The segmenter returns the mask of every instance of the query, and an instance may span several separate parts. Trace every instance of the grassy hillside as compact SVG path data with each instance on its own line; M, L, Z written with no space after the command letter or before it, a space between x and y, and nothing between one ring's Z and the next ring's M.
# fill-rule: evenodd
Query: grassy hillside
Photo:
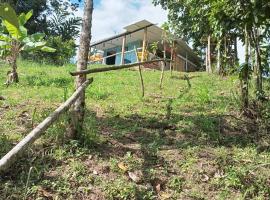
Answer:
M143 71L146 94L142 99L138 71L134 70L122 70L93 75L95 81L87 90L87 106L85 128L80 141L67 141L64 136L68 113L45 133L24 156L21 160L10 169L10 173L0 177L0 199L155 199L270 199L270 155L269 150L260 150L257 144L259 140L256 131L256 126L247 119L240 118L239 107L239 100L236 94L239 83L236 76L222 78L202 72L189 73L191 87L189 87L183 73L174 72L174 76L170 78L169 72L166 72L162 91L159 87L160 71ZM17 142L23 137L73 92L73 80L67 72L74 70L74 66L57 67L26 62L20 62L19 67L20 83L9 87L0 84L0 94L8 99L0 102L0 154L1 158ZM4 83L7 66L0 66L0 83Z

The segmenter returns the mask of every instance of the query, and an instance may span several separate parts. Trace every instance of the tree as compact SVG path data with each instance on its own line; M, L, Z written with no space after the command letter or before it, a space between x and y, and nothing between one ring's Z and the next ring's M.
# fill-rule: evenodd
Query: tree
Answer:
M244 108L248 107L248 85L251 67L249 60L249 55L247 47L250 43L253 52L255 52L255 63L253 67L256 77L256 93L259 98L263 96L263 92L262 75L265 70L263 66L267 67L268 65L266 60L264 57L264 64L262 64L262 41L268 38L269 40L270 9L270 5L268 1L264 0L190 0L181 0L177 1L169 0L154 0L154 4L161 4L165 9L169 9L169 21L172 28L181 36L186 36L187 39L197 45L206 40L205 38L208 36L208 47L211 41L217 42L217 47L218 55L224 55L218 58L218 68L224 73L226 66L232 67L233 65L237 64L237 50L236 45L237 38L241 39L245 45L247 50L245 62L239 69L239 75L241 82L241 91ZM208 63L211 61L210 56L209 47L208 50ZM232 43L234 46L234 52L232 52ZM211 34L211 40L209 37Z
M80 40L79 51L77 65L77 71L79 71L87 69L88 57L90 49L91 34L92 20L93 4L93 0L85 0L84 3L84 10L82 26ZM84 119L85 109L85 93L84 91L78 99L77 99L72 108L71 113L71 118L69 126L68 133L69 137L74 138L78 138L78 134L82 131ZM76 88L80 87L86 80L86 75L81 75L76 77L75 84Z
M79 27L81 24L81 18L79 17L69 17L68 14L59 12L55 13L48 22L48 35L53 36L61 36L64 42L65 41L72 40L72 39L77 38L77 37L79 34Z
M0 50L1 54L5 56L9 62L11 66L12 70L8 74L11 79L8 79L7 84L14 82L19 82L19 79L17 71L17 59L22 51L27 51L27 52L40 50L48 52L53 52L56 50L47 46L46 45L46 41L44 41L45 34L40 33L36 33L28 36L28 31L24 26L31 17L32 15L32 11L30 11L26 14L22 12L18 17L16 14L14 9L8 4L0 4L0 16L2 19L2 26L0 34Z
M42 32L48 35L48 30L50 26L48 22L51 19L47 16L51 16L57 13L61 13L66 15L66 18L70 18L75 15L74 14L74 10L75 12L79 6L80 1L82 0L77 0L77 2L72 0L0 0L0 3L7 3L12 6L17 14L24 13L28 12L29 10L33 10L33 15L26 25L26 27L29 31L29 35L38 32Z

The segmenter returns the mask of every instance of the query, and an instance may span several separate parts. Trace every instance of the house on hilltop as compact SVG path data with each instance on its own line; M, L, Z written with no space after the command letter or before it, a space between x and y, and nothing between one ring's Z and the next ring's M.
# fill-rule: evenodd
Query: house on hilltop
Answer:
M139 62L160 58L164 58L164 50L166 53L166 58L174 61L171 66L173 70L178 71L184 71L189 72L198 70L200 67L200 59L188 45L182 40L178 38L174 37L170 37L172 42L165 42L164 45L162 41L164 32L163 29L152 23L146 20L143 20L124 27L126 31L120 34L95 42L91 43L91 49L90 62L95 63L100 63L110 65L120 65ZM154 63L143 66L145 67L160 69L160 63ZM167 64L165 69L169 69L169 64Z

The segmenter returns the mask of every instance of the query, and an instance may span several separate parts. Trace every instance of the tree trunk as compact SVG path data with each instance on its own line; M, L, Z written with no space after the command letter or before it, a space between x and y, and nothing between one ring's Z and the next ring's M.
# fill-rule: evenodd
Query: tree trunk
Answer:
M207 54L208 62L208 72L211 73L212 73L212 69L211 56L211 35L209 35L208 38L208 56Z
M237 40L237 36L235 36L234 41L234 65L237 65L239 60L238 57L238 53Z
M253 44L255 48L255 60L256 70L254 70L256 74L256 91L257 97L261 97L263 93L263 81L262 77L263 69L261 62L261 54L260 50L259 35L258 30L253 30L252 33Z
M209 72L208 63L208 49L206 45L205 52L205 60L206 72Z
M220 50L221 46L220 42L218 42L217 49L217 73L220 74L221 74L221 54Z
M247 27L245 27L245 65L242 72L241 84L242 102L242 109L244 109L248 108L249 103L248 92L248 84L249 66L249 41L248 37Z
M79 52L78 56L77 67L77 71L81 71L87 69L88 57L90 48L91 34L92 19L93 5L93 0L85 0L84 3L84 12L83 17L82 28L80 38ZM85 91L83 91L72 107L71 112L71 117L69 126L68 131L68 137L75 139L79 138L79 133L82 131L84 119L85 109ZM81 75L77 76L75 80L75 87L78 88L86 81L86 75Z
M8 71L7 74L7 79L5 84L8 86L13 83L18 83L19 81L19 79L17 71L17 57L16 46L12 47L13 49L13 54L7 58L7 60L9 64L11 67L11 71Z
M19 81L19 79L17 71L17 58L14 58L12 65L12 70L13 78L13 82L18 83Z

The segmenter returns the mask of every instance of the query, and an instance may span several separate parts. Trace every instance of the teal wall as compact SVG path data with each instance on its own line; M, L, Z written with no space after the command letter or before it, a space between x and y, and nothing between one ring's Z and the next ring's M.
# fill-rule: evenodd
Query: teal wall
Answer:
M135 51L133 51L131 52L125 53L125 57L124 58L125 60L125 64L132 63L138 62L137 61L137 59ZM125 49L125 51L130 51L135 49L141 47L141 40L137 40L139 41L131 42L127 42ZM104 50L104 56L107 56L107 52L112 51L116 51L116 53L120 53L122 51L122 47L121 46L117 46L112 48ZM120 65L121 63L121 54L117 54L119 55L116 55L116 65Z

